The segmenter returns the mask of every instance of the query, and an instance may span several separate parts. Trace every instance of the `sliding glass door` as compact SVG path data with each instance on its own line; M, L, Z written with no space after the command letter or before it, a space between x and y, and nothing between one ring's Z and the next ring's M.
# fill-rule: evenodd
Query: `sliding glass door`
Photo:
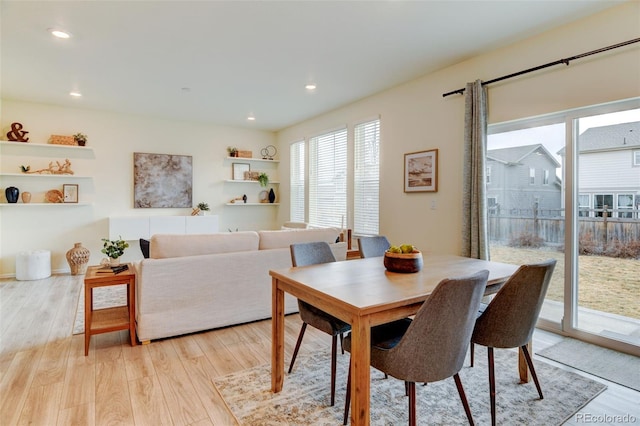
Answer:
M576 192L583 199L577 217L578 246L577 269L577 306L574 325L575 329L640 346L640 219L637 214L640 203L640 164L637 160L640 152L640 108L576 118L577 175Z
M492 260L521 264L555 258L558 262L540 317L539 326L640 355L640 99L588 108L505 124L490 126L487 154L487 186L490 251Z

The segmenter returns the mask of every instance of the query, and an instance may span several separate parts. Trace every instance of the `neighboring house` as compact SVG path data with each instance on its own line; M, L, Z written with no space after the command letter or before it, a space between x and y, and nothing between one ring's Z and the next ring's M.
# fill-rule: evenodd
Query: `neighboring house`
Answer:
M615 210L609 217L626 218L638 218L637 211L640 207L640 121L620 124L590 128L580 135L578 139L579 165L578 169L579 177L579 204L580 216L601 217L605 205L608 210ZM563 148L558 153L562 158L563 165L565 158L565 152Z
M533 205L537 202L539 215L550 216L560 216L561 202L561 184L556 175L556 169L561 166L542 144L529 145L507 148L488 150L486 158L487 190L488 205L490 214L532 214Z

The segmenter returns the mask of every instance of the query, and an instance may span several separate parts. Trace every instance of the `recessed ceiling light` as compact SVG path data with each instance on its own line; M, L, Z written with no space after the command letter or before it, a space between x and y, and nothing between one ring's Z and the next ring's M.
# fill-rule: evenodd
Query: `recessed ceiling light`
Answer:
M58 38L67 39L71 38L71 34L67 32L57 29L48 29L49 32L54 36Z
M188 87L185 87L181 88L181 91L184 93L189 93L191 90L192 89Z
M70 96L75 97L80 97L83 95L79 92L73 91L69 93Z
M305 87L305 89L310 90L314 90L316 89L316 85L314 84L307 84Z
M249 116L248 115L247 120L251 121L255 121L255 117L253 116Z

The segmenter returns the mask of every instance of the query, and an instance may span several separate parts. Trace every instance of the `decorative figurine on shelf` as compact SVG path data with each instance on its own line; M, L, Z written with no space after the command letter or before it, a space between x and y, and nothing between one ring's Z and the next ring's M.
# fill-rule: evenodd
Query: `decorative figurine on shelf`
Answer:
M268 194L268 198L270 203L274 203L276 196L273 190L273 188L270 188L270 190Z
M27 166L21 165L21 171L24 173L26 173L30 171L30 167L28 164Z
M264 159L273 160L273 159L277 152L277 149L272 145L268 145L268 146L262 149L261 151L262 159Z
M247 200L247 197L245 193L242 198L244 203L246 204Z
M71 162L66 158L63 165L57 160L55 165L50 161L48 169L42 169L34 171L29 171L30 167L26 167L22 166L23 173L35 174L33 173L42 174L69 174L73 175L75 173L71 169Z
M28 142L29 138L25 137L28 131L23 131L23 125L17 122L11 123L11 130L6 135L9 141Z

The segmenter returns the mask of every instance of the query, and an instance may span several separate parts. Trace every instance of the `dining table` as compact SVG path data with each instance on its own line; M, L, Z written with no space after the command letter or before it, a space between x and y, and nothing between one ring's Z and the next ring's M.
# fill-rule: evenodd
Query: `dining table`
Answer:
M383 256L272 270L268 273L272 278L272 332L271 391L276 393L281 391L284 383L285 293L292 295L346 322L351 325L351 396L351 425L368 425L370 421L370 361L371 327L414 315L442 279L463 277L485 269L490 271L485 295L494 294L517 269L518 265L483 260L451 255L424 255L421 271L413 273L399 273L387 271L383 263Z

